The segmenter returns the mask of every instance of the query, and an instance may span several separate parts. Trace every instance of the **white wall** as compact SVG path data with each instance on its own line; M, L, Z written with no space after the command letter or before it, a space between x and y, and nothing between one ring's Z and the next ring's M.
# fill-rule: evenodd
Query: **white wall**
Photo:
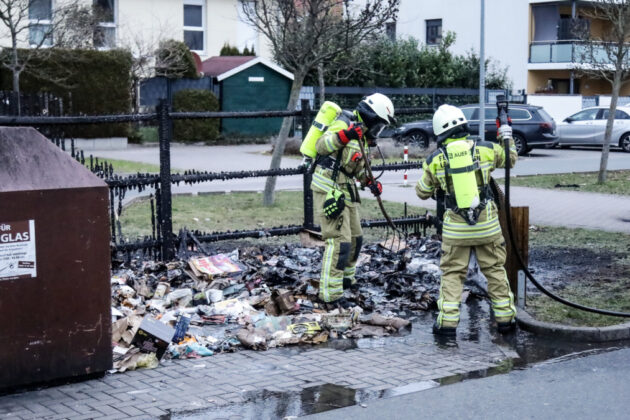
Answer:
M153 50L157 49L160 41L168 39L174 39L183 41L183 2L168 0L118 0L117 17L117 46L124 48Z
M526 89L527 83L529 1L525 0L485 0L485 55L498 61L503 67L508 66L508 76L512 80L514 89ZM478 54L480 42L480 0L401 0L397 32L398 37L412 36L424 43L426 39L426 19L442 19L442 30L444 35L448 30L454 32L458 35L452 50L455 54L463 54L472 49Z
M541 106L553 117L556 122L561 122L567 117L582 109L582 95L532 95L527 95L527 101L529 104Z
M116 35L118 47L129 48L135 51L139 49L150 50L155 50L161 40L170 39L183 40L183 0L116 0ZM205 51L200 55L202 59L218 55L222 47L226 42L243 49L246 45L250 47L254 44L257 54L266 58L273 58L267 40L255 30L240 19L238 11L239 0L205 0ZM6 30L0 24L0 46L10 46L10 39ZM24 32L19 46L27 47L28 31ZM92 0L78 0L87 6L92 4ZM58 5L71 0L56 0L54 4Z

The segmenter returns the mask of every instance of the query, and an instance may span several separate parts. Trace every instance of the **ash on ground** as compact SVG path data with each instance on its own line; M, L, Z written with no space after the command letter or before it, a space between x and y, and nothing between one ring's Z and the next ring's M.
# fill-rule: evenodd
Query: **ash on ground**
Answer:
M211 253L193 255L189 258L168 263L135 259L114 268L112 278L112 299L114 370L121 372L142 367L157 367L161 358L194 358L246 348L261 350L277 346L320 343L339 338L383 337L410 328L414 313L435 309L440 277L439 262L441 243L435 238L409 238L404 249L394 253L374 243L363 247L357 265L357 284L343 293L348 304L346 308L319 302L318 287L323 247L308 248L295 244L280 246L250 246L228 250L214 247ZM473 285L471 293L482 295Z

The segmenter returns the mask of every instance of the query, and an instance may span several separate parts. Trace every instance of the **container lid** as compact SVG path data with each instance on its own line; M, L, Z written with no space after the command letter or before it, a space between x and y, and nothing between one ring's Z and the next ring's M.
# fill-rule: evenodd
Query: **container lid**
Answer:
M32 127L0 127L0 192L59 189L102 187L107 187L106 183L58 147Z

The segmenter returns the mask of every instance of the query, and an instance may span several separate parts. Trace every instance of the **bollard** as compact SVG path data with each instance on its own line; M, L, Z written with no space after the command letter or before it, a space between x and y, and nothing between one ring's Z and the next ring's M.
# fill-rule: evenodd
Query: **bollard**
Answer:
M404 147L404 153L403 158L404 162L407 162L408 160L408 147L406 144ZM408 182L408 172L406 169L404 172L404 186L407 186Z

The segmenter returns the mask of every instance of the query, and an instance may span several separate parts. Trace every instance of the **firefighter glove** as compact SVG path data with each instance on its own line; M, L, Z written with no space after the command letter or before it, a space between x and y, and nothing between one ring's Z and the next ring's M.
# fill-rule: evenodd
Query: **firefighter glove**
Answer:
M382 184L378 181L370 180L367 184L367 185L374 196L380 196L382 192Z
M329 219L335 219L340 216L345 208L345 196L342 191L334 188L327 193L323 208L325 217Z
M507 141L511 139L512 139L512 129L513 128L508 125L501 125L498 129L497 134L497 138L502 141Z
M345 145L351 140L360 140L363 136L363 131L360 125L352 123L347 129L338 131L338 136L341 143Z

